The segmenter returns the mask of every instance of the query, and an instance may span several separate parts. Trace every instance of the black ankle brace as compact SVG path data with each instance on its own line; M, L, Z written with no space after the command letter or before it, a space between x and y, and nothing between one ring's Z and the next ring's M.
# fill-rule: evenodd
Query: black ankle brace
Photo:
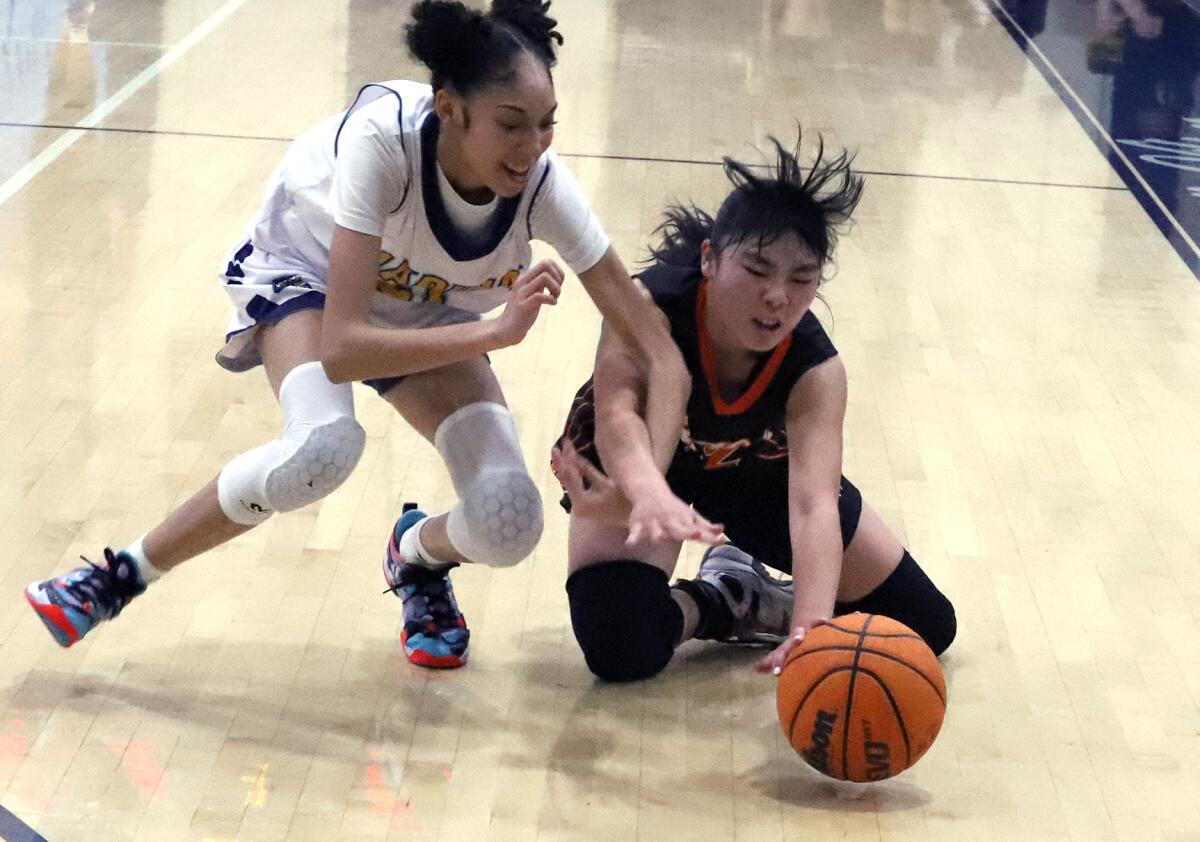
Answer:
M688 595L698 608L698 620L694 635L698 639L722 639L732 634L734 618L728 606L715 587L708 583L698 580L679 580L672 586L672 590L678 590Z

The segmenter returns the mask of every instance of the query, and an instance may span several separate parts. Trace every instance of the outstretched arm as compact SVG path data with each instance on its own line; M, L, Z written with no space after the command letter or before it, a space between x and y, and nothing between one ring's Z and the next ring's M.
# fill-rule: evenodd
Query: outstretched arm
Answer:
M649 398L646 366L640 362L606 320L602 327L596 357L593 380L595 392L597 430L596 439L607 471L622 489L633 489L644 483L665 488L665 473L678 441L686 409L686 399L671 402L659 396ZM681 389L673 388L670 393L677 394ZM650 416L651 404L656 415Z
M647 397L648 375L620 337L606 325L598 348L594 376L596 445L611 481L611 487L585 468L583 474L591 486L608 494L619 494L627 500L630 543L646 538L654 541L694 539L715 542L721 538L721 526L711 524L673 494L664 476L679 439L686 402L668 403ZM690 383L676 384L686 397Z
M789 525L792 548L792 570L795 589L791 633L788 639L759 663L760 671L776 671L781 668L791 648L802 639L808 630L832 617L841 573L843 552L838 505L843 453L843 427L847 397L846 373L840 358L835 356L816 366L802 376L793 388L787 406L787 425L789 460Z
M646 392L666 406L685 406L690 388L690 378L682 357L659 310L645 293L633 280L613 248L609 247L597 263L579 275L583 285L607 324L623 343L626 350L644 368Z

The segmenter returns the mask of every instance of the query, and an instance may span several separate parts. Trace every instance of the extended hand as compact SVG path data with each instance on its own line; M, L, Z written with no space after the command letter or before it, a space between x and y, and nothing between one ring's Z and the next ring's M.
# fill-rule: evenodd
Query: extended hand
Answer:
M563 446L553 448L553 464L556 475L571 500L571 514L623 527L628 524L631 507L629 501L613 481L586 458L580 455L569 441L565 441Z
M553 450L555 473L571 500L571 514L629 528L627 543L631 545L643 540L654 542L696 540L711 544L725 541L722 525L710 522L664 487L665 491L640 495L638 500L632 504L616 483L587 459L579 454L569 441Z
M709 544L723 543L727 540L724 534L723 526L709 521L664 487L664 491L641 494L634 502L628 519L629 533L627 544L631 546L645 540L653 542L694 540Z
M781 673L788 656L793 648L802 642L810 630L828 621L828 618L812 618L794 624L788 638L757 663L754 669L761 673L771 673L777 676Z

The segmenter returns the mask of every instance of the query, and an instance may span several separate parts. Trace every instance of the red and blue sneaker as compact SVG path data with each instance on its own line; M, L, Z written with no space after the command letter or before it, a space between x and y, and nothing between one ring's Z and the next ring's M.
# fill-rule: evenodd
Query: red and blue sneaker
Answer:
M116 617L131 600L146 590L133 558L124 552L115 553L105 547L103 566L82 558L89 566L78 568L60 577L27 586L25 593L27 600L60 646L69 647L81 639L100 622Z
M467 662L469 634L464 618L458 607L449 577L450 567L435 569L405 561L399 550L400 539L404 532L426 516L407 503L404 512L395 524L384 559L383 570L390 591L402 599L404 627L400 638L407 660L419 666L446 669L462 667Z

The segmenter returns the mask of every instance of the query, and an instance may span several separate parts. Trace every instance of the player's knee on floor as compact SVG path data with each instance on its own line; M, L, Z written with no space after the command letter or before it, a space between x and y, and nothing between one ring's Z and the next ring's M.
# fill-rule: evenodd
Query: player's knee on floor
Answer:
M573 629L589 669L600 679L612 682L625 682L647 679L662 671L671 659L682 631L683 617L670 592L667 575L656 567L637 560L617 560L588 566L573 573L566 583Z
M352 395L349 384L334 384L327 379L318 362L297 366L284 380L280 388L280 403L284 421L284 432L280 438L236 457L222 471L218 478L218 497L223 513L237 524L256 525L276 511L292 511L323 498L342 484L355 467L365 448L365 432L354 418Z
M935 654L940 655L950 646L956 636L957 624L955 611L952 603L934 584L906 550L900 563L888 578L873 591L859 600L837 603L835 614L859 612L883 615L903 623L920 635Z

